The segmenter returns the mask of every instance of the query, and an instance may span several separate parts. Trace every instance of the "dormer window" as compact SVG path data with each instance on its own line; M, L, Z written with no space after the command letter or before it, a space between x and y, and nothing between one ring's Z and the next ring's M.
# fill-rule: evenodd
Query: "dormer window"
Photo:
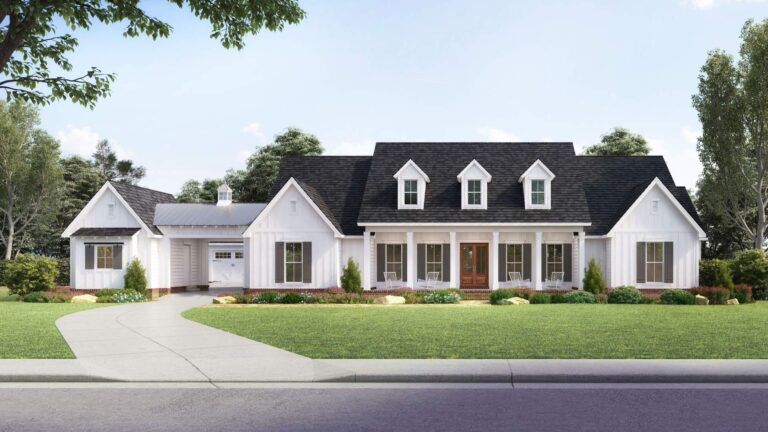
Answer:
M551 172L541 160L536 160L520 177L518 181L523 187L525 209L540 209L547 210L551 209L551 184L555 177L554 173Z
M411 209L420 210L424 208L426 186L430 181L429 177L418 166L414 161L408 160L398 172L394 176L398 183L398 209L405 210Z
M465 210L482 210L487 209L487 197L488 183L491 181L492 177L480 164L477 160L473 160L458 174L457 179L461 184L461 207Z

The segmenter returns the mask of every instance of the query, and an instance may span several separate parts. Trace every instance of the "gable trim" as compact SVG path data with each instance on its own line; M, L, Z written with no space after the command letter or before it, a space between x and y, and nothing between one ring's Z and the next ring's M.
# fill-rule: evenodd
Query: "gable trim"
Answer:
M422 176L427 183L431 183L429 176L411 159L409 159L395 174L393 177L396 179L399 179L404 170L408 167L411 166Z
M465 174L468 170L474 166L478 167L481 172L486 179L487 182L491 182L492 178L491 174L475 159L473 159L457 176L457 181L461 182Z
M614 224L605 236L606 237L612 237L617 226L619 226L649 193L654 186L658 186L665 196L672 202L674 206L693 227L696 231L700 240L707 240L706 234L703 230L683 207L679 201L674 196L657 176L646 188L643 192Z
M92 209L101 197L108 190L112 192L117 197L119 202L124 206L131 215L139 224L142 228L155 237L159 238L162 237L154 233L144 222L115 188L114 188L108 180L102 187L89 201L62 233L61 238L69 238L74 231L74 226L84 218Z
M555 177L554 173L538 158L518 179L518 183L522 183L523 181L534 167L538 166L542 167L547 174L552 181Z
M325 214L304 190L295 178L291 177L279 191L270 201L267 205L241 235L244 237L254 231L256 224L260 222L265 217L288 190L290 186L295 186L301 195L310 205L314 210L333 232L336 237L341 238L345 237L334 225Z

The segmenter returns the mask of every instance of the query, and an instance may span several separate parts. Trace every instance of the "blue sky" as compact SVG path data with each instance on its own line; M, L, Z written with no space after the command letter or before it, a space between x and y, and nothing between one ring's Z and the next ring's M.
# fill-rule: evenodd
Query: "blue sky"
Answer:
M719 47L737 53L740 29L747 18L761 20L768 16L768 2L757 0L596 1L313 0L300 2L308 14L306 20L279 33L265 33L249 38L243 51L226 50L209 37L209 24L195 19L189 12L160 2L146 2L153 13L174 25L173 35L167 40L123 39L120 27L95 26L90 32L79 32L80 46L71 59L78 71L93 66L118 74L111 96L91 110L63 101L42 109L42 125L61 140L64 153L89 155L100 137L110 139L120 155L147 167L148 174L142 185L174 193L189 178L221 177L228 168L244 168L246 156L290 125L318 135L329 154L371 154L375 141L538 141L542 140L573 141L578 148L594 143L613 126L624 126L647 137L655 154L664 154L677 183L693 188L700 169L694 142L700 126L691 104L699 70L709 50Z

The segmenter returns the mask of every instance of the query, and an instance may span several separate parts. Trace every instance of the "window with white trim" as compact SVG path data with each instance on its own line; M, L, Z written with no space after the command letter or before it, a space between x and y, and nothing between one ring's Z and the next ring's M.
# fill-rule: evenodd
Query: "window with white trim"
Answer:
M385 266L386 272L395 272L398 279L402 279L402 244L385 244Z
M404 180L404 205L418 205L418 180Z
M214 254L214 258L217 259L230 259L231 257L231 253L227 251L216 251Z
M243 252L235 252L235 259L243 259Z
M221 201L230 201L231 199L231 192L225 191L222 191L218 192L218 200Z
M545 190L545 180L531 180L531 201L532 205L545 205L546 201Z
M303 282L303 244L300 242L285 242L285 282Z
M564 272L564 263L563 244L546 244L546 277L550 278L553 272Z
M664 283L664 242L646 242L646 282L657 283Z
M111 245L96 245L96 269L113 269L114 251L114 247Z
M467 197L469 205L482 205L482 180L467 180Z
M432 272L438 272L440 277L442 274L442 244L426 244L426 269L427 273Z
M518 272L523 274L523 244L507 244L506 263L506 272L507 276L510 272Z

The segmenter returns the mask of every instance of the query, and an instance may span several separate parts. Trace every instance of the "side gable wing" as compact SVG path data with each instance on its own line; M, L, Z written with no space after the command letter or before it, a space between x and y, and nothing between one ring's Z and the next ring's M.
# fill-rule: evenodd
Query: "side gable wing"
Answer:
M102 227L130 227L135 226L143 229L150 233L153 232L147 224L141 219L110 182L106 182L101 188L78 214L62 233L62 238L68 238L76 231L86 225L94 225L87 228ZM114 219L109 218L107 207L109 203L104 201L114 197ZM88 223L89 217L95 218L93 222ZM125 213L125 216L121 215L121 211Z

